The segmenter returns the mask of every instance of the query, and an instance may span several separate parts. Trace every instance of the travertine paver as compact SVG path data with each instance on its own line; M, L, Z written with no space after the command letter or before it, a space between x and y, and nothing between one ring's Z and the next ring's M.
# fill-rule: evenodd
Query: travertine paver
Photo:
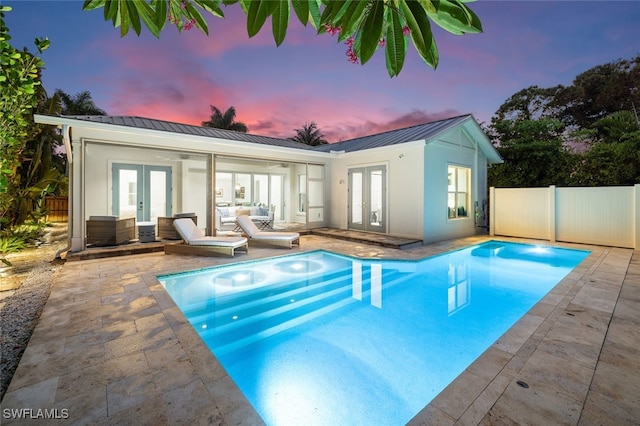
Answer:
M167 256L157 253L66 263L57 276L51 296L2 403L2 409L68 409L67 424L263 424L260 418L158 282L155 275L289 253L289 249L251 248L249 253L235 258ZM637 424L640 417L640 354L640 252L619 248L589 247L593 253L413 419L411 424L569 424ZM320 248L360 257L416 259L485 240L479 237L444 242L406 250L397 250L315 236L302 236L300 252ZM3 417L2 424L42 424L42 420L20 421Z

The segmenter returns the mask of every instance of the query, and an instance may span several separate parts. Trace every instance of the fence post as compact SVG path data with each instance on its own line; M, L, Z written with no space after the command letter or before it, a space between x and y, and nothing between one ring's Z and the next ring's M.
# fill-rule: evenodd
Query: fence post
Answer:
M550 242L556 242L556 230L557 226L556 219L556 186L552 184L549 188L549 238Z
M635 209L634 213L635 221L634 225L635 229L633 245L633 248L637 250L640 249L640 184L636 183L633 187L633 194Z
M495 236L495 213L496 215L495 208L495 187L490 187L489 192L489 233L491 237Z

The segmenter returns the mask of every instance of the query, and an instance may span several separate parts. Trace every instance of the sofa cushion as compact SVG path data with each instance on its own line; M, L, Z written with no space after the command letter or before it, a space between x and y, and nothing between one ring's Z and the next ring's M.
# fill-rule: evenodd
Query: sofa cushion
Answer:
M103 216L91 216L90 215L89 220L104 221L115 221L119 219L118 216L109 215L105 215Z
M217 209L221 217L228 217L230 216L228 207L218 207Z

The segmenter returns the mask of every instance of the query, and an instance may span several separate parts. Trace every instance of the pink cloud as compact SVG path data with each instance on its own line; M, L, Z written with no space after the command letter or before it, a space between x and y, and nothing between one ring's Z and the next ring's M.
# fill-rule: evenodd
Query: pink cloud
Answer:
M380 119L375 121L369 120L358 124L344 123L337 123L324 132L327 139L332 142L336 142L355 138L413 126L456 116L462 114L458 111L449 109L435 112L429 112L422 110L414 109L409 112L390 117L386 116L385 119Z
M114 115L136 115L192 124L199 124L210 116L209 104L225 104L230 97L228 90L217 84L207 69L174 46L172 39L162 44L143 40L130 39L128 43L112 42L103 42L100 48L108 57L109 62L113 64L113 69L93 78L94 82L102 87L108 95L105 106L108 113ZM175 51L173 55L163 55L163 50L169 48Z

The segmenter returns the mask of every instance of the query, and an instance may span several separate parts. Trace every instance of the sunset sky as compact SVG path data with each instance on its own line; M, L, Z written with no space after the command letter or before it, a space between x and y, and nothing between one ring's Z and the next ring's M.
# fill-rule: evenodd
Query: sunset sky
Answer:
M293 14L285 42L278 48L274 44L269 20L257 37L249 39L246 30L246 18L238 5L224 8L225 20L209 17L210 33L208 37L196 29L178 34L175 28L167 27L158 40L146 31L139 38L133 32L124 38L103 17L102 11L81 11L82 0L2 1L14 9L5 16L14 47L36 51L32 41L39 35L51 39L51 48L42 55L46 65L43 75L44 87L50 95L58 88L72 95L88 89L97 105L111 115L132 115L199 125L210 116L210 104L222 110L234 105L238 120L247 124L250 133L279 137L289 137L306 122L315 121L330 143L471 112L480 122L489 122L496 109L515 92L530 86L550 87L559 84L569 85L576 75L596 65L640 55L640 1L480 1L468 4L482 20L484 34L455 36L438 29L434 30L440 54L440 63L436 71L424 64L411 44L403 70L398 77L390 78L387 73L382 49L365 66L348 63L345 44L337 43L337 36L317 35L311 26L304 28Z

